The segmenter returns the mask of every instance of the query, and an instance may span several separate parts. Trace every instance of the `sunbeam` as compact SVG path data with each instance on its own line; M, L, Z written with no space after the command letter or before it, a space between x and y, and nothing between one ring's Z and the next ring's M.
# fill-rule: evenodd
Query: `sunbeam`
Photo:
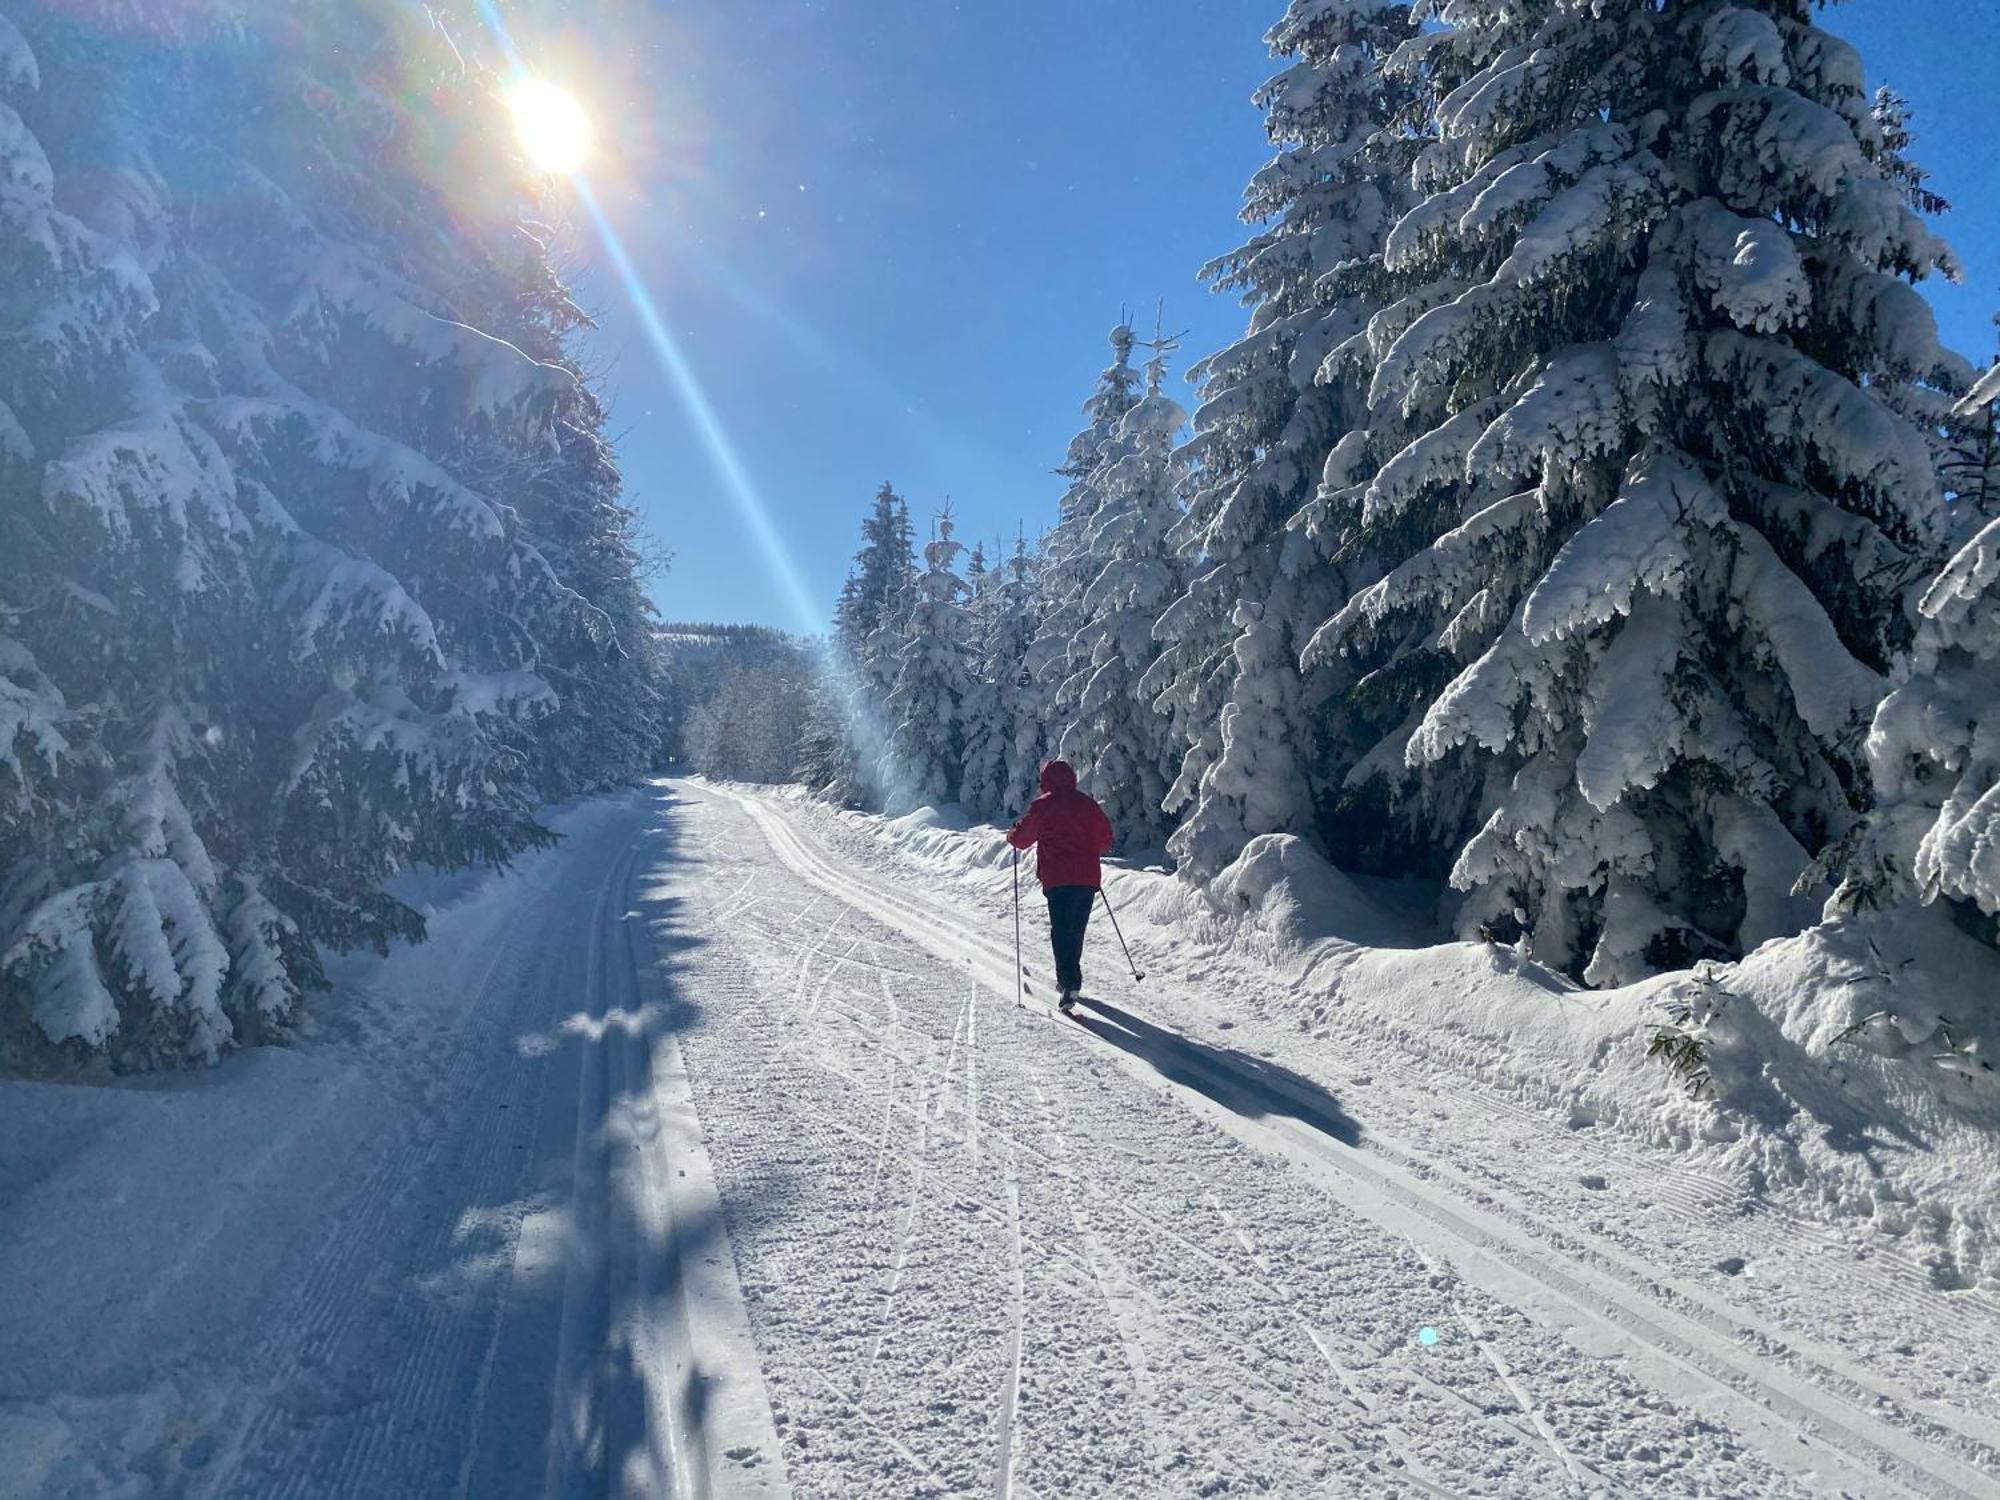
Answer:
M639 319L644 336L692 420L711 461L785 594L801 633L812 635L824 631L824 612L816 606L732 440L688 360L668 328L651 293L637 271L614 227L609 223L586 179L575 178L577 193Z
M712 464L787 601L797 633L810 638L826 634L827 614L806 584L730 434L590 184L579 169L566 172L589 219L592 228L638 319L647 344L690 418ZM852 672L836 650L820 655L828 698L846 718L849 737L894 797L907 779L894 752L893 739L867 706L868 694L857 690ZM478 8L509 64L516 98L536 78L515 45L492 0L477 0ZM763 302L745 287L730 287L769 316ZM822 340L817 353L830 361L842 361L840 353Z
M713 465L784 594L799 632L812 637L825 631L825 614L815 603L733 441L692 366L672 334L654 298L583 173L571 170L568 174L599 241L637 316L645 339L689 416ZM478 0L478 8L515 74L514 99L536 80L516 46L492 0Z
M585 179L573 178L581 202L640 320L647 341L691 418L709 455L790 606L798 633L809 638L825 634L826 618L800 574L732 440L618 236ZM894 741L867 707L868 695L859 691L838 651L822 652L821 667L830 700L839 707L847 722L848 734L864 759L873 764L892 797L900 797L907 778L894 752Z

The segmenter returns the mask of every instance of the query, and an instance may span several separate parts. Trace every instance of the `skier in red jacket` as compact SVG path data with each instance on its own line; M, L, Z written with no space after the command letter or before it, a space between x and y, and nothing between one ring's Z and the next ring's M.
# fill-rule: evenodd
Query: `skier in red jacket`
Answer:
M1041 793L1007 835L1008 841L1017 851L1037 846L1037 873L1049 906L1052 948L1060 993L1059 1006L1066 1012L1072 1008L1082 989L1081 956L1086 929L1102 880L1099 857L1109 852L1115 839L1112 824L1096 801L1078 789L1074 768L1058 758L1044 765L1040 774Z

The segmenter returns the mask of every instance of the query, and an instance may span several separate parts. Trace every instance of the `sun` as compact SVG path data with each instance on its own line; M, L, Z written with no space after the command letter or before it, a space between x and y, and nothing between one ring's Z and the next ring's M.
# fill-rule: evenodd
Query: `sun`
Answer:
M531 163L543 172L565 174L579 170L589 153L593 135L589 118L572 95L545 80L530 77L513 84L508 93L508 104L520 142Z

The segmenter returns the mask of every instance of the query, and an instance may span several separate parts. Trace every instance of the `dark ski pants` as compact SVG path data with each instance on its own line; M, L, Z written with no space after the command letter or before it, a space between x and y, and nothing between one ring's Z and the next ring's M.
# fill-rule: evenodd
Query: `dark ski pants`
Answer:
M1087 925L1098 893L1095 887L1080 885L1050 887L1045 893L1049 910L1053 954L1059 990L1080 993L1082 986L1081 958Z

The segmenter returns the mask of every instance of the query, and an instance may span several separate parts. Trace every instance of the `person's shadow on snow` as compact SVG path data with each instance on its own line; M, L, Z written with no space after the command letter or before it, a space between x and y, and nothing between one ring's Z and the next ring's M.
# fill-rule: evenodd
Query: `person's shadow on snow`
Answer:
M1285 1118L1296 1120L1347 1146L1359 1145L1362 1127L1323 1086L1275 1063L1207 1043L1158 1027L1108 1002L1086 997L1070 1019L1101 1039L1150 1065L1162 1076L1248 1119Z

